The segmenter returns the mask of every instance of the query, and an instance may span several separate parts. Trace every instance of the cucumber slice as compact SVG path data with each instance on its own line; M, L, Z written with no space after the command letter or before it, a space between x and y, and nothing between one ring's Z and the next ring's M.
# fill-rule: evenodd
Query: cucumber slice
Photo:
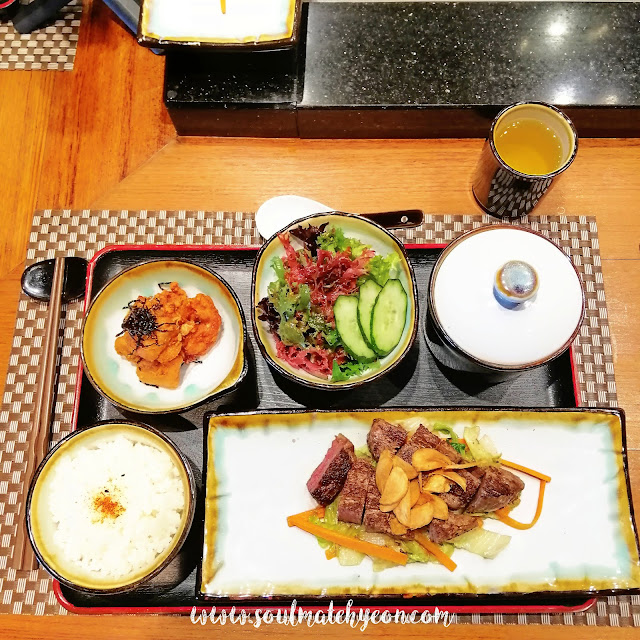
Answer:
M373 308L379 293L383 288L372 279L368 279L359 289L358 312L358 319L360 328L367 343L371 347L371 320Z
M400 281L396 279L389 279L378 295L372 312L371 331L371 338L373 347L379 355L387 355L397 346L401 339L406 322L406 313L408 302L408 297Z
M358 322L358 298L354 296L339 296L336 301L333 308L337 330L344 345L348 352L356 359L363 362L369 362L377 359L377 355L366 343Z

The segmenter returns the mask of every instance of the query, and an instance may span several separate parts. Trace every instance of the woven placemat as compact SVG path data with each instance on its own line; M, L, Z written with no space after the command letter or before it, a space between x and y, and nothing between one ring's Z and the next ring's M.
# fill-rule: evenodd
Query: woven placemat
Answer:
M6 569L18 514L21 510L22 482L27 435L29 430L46 314L46 305L35 302L21 295L0 417L0 613L65 614L51 590L51 581L44 570L19 573ZM27 253L27 264L58 255L91 257L97 250L112 244L153 244L258 245L261 241L255 227L253 214L242 213L191 211L47 211L35 213ZM587 301L587 318L573 346L582 405L612 407L617 403L611 346L595 219L590 217L532 217L521 221L555 241L572 259L582 277ZM640 596L601 598L589 612L577 614L458 615L455 620L459 623L601 625L606 626L640 626ZM79 352L82 302L67 305L52 440L57 441L70 431ZM426 216L422 227L397 233L403 240L414 243L444 243L477 226L495 222L492 217L460 216Z
M60 10L59 18L50 25L28 34L21 34L16 31L11 22L0 22L0 70L73 70L81 19L82 9L81 0L73 0L70 4ZM23 5L29 3L22 0Z

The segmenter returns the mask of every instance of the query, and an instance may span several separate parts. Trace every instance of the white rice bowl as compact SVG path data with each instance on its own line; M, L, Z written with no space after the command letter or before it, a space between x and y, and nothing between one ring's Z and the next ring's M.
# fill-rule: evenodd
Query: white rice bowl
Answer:
M33 490L30 513L30 522L33 540L46 563L64 579L75 585L90 589L116 589L136 582L156 569L170 554L180 539L190 514L190 487L188 477L181 460L174 450L155 434L135 425L107 424L91 428L63 443L50 458L43 469Z

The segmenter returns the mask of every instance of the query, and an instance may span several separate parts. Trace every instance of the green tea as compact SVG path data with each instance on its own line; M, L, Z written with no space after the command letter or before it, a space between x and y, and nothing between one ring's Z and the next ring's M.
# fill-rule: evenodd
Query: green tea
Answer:
M501 159L511 168L521 173L529 175L546 175L559 169L564 165L564 160L561 143L556 133L542 122L532 118L522 118L494 132L494 144Z

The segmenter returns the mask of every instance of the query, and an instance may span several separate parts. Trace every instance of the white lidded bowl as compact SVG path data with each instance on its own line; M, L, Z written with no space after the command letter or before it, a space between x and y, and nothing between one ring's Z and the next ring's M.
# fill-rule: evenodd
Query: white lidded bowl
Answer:
M569 257L555 244L543 235L524 227L496 224L477 228L461 236L445 248L435 265L430 279L427 327L427 341L435 357L444 365L457 370L478 373L500 373L519 372L542 365L561 355L569 348L579 331L584 315L584 294L579 275Z

